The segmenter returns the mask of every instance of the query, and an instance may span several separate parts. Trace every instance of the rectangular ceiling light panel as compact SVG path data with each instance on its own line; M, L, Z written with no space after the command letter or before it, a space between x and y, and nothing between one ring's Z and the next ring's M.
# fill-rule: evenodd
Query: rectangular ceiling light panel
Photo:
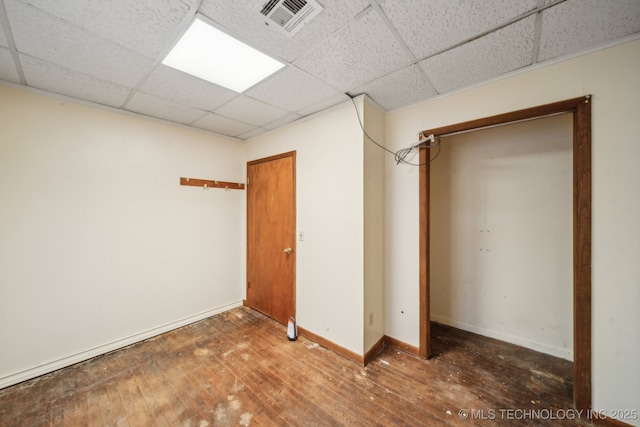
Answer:
M232 90L238 92L242 92L282 68L284 64L245 44L198 18L197 18L188 29L163 61L163 64Z

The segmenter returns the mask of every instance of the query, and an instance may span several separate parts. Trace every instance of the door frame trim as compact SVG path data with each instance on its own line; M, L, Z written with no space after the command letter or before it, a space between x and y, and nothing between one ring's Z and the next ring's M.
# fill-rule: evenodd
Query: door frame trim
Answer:
M591 136L591 112L592 96L580 97L456 124L423 131L422 135L443 136L548 116L564 113L572 113L573 117L573 320L574 342L573 400L575 409L591 410L592 398L591 373L592 369L591 304L592 215ZM430 302L429 263L430 243L429 239L430 183L430 152L428 148L420 148L419 186L419 257L420 261L419 274L419 334L419 356L425 358L430 355Z
M292 306L293 315L295 318L297 311L296 271L297 261L297 241L296 237L297 231L297 204L296 175L297 166L296 163L296 150L287 152L271 156L250 161L247 162L247 171L249 166L290 157L292 160L292 225L292 251L293 261L292 272L292 300L293 298ZM246 219L245 228L246 238L245 257L246 261L245 272L245 297L243 300L243 305L248 306L246 298L248 291L248 259L249 253L248 248L249 244L248 227L249 216L248 193L248 186L251 185L249 181L246 184L247 191L245 192L246 210Z

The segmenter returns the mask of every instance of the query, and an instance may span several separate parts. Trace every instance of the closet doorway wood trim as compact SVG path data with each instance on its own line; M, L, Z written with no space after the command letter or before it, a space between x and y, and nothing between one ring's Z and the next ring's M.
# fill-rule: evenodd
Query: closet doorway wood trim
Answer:
M422 131L423 135L443 136L564 113L573 113L573 310L574 352L573 398L575 409L591 409L591 362L592 358L591 331L591 284L592 230L591 137L591 96L584 96L466 122ZM429 259L429 225L430 149L420 148L419 191L420 263L419 281L420 329L419 356L427 358L430 354Z

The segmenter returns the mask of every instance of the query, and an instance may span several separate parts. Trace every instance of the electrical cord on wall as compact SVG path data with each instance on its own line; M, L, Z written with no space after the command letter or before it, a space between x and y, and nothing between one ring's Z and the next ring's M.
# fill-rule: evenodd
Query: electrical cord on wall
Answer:
M441 145L440 138L438 138L433 135L429 135L428 137L422 139L415 144L409 147L402 149L398 150L395 154L396 164L403 163L414 166L420 166L424 164L416 164L409 162L405 160L408 155L414 150L422 147L431 149L432 148L437 148L436 154L431 158L430 158L428 163L433 162L437 158L440 153L441 149ZM424 145L428 142L431 142L427 145Z
M364 127L356 104L353 96L345 93L351 100L354 107L359 124L363 132L367 139L380 148L389 153L394 155L395 159L397 165L401 163L413 166L421 166L427 163L413 163L407 160L406 161L407 156L415 150L421 148L438 148L436 155L429 159L428 163L434 161L440 153L441 147L440 138L430 135L427 137L408 147L395 152L388 149L369 136ZM429 145L425 145L428 141Z

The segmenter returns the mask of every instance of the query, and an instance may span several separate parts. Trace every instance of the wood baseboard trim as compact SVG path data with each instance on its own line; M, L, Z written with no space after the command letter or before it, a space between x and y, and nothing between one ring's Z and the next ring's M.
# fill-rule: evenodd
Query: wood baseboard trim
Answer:
M385 342L385 337L383 336L365 353L364 358L364 364L365 366L375 358L384 348L386 343Z
M378 340L364 355L360 355L302 327L298 326L298 331L299 335L303 336L317 343L323 347L360 365L365 366L369 363L387 346L415 356L419 356L419 348L406 343L400 340L385 335Z
M602 415L596 418L592 416L590 420L594 426L603 427L632 427L632 425L619 420L607 417Z
M415 356L419 356L419 348L406 343L402 341L395 338L384 335L384 343L389 347L408 353Z
M298 333L303 336L317 343L323 347L334 352L339 355L355 362L363 366L365 365L365 359L363 355L360 355L350 350L338 345L333 342L302 327L298 326Z

